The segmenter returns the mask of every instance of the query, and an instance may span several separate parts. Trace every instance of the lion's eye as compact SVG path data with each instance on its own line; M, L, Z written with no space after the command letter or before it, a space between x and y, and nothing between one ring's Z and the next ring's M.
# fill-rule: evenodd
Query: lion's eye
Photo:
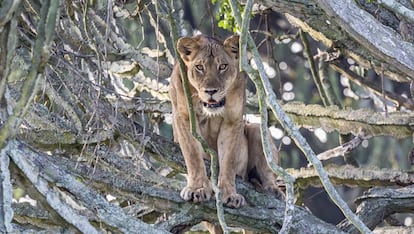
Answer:
M195 65L196 70L200 72L203 72L204 70L204 66L202 65Z
M227 68L227 64L222 64L219 66L219 70L222 71L226 69Z

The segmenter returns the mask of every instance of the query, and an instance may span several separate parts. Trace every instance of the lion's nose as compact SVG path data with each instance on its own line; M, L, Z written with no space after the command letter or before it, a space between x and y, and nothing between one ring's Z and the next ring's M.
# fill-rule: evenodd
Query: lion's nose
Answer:
M203 91L211 96L215 94L218 90L216 89L206 89Z

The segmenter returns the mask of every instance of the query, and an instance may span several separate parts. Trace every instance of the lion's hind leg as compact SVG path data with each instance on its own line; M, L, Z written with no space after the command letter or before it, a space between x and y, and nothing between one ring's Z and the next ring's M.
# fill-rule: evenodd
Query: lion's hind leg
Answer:
M267 164L267 162L263 150L260 129L260 125L258 124L246 123L245 129L245 133L247 137L248 143L248 163L247 174L249 181L253 183L257 187L262 190L266 190L274 193L277 197L282 198L284 197L283 193L281 192L277 183L276 176ZM277 164L279 164L279 155L278 151L276 147L273 142L271 138L271 148L273 157Z

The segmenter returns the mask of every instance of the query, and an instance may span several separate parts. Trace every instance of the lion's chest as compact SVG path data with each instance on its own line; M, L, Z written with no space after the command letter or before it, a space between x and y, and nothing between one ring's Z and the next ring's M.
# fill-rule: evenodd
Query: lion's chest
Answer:
M199 116L198 119L199 126L200 128L200 132L204 139L206 140L210 147L217 151L217 142L218 136L220 132L220 129L223 119L222 117L213 117Z

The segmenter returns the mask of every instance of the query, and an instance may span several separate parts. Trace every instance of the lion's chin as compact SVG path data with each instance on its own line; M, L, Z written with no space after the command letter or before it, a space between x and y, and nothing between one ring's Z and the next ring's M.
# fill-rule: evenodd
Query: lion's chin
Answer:
M208 102L202 102L203 106L203 112L208 116L220 116L224 112L225 98L224 98L218 102L212 101Z

